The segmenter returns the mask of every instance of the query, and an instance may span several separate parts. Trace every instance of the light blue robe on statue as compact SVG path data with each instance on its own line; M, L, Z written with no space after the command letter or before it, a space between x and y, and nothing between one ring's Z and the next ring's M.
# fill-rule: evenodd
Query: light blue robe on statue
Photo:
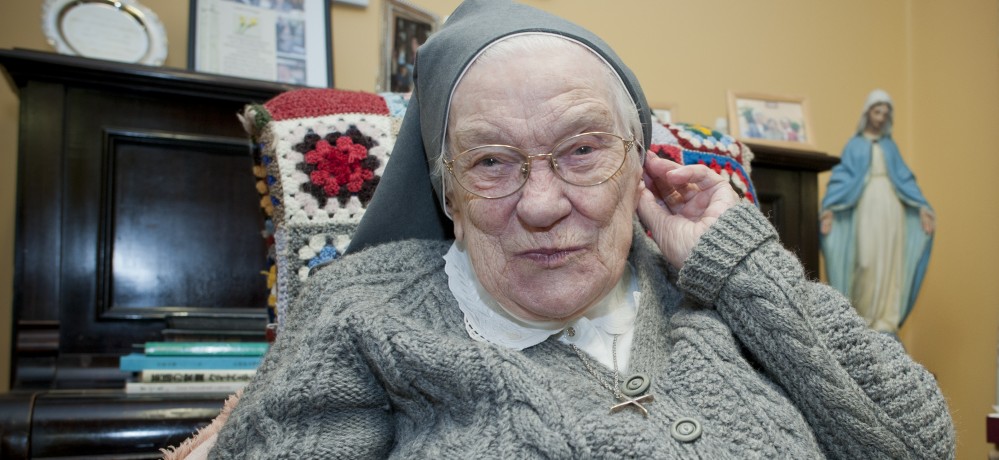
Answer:
M825 260L826 270L830 285L848 297L852 291L856 245L856 227L854 221L854 208L864 191L871 160L872 141L857 133L844 148L840 163L833 170L822 205L822 210L832 210L834 215L832 228L828 235L819 235ZM920 208L932 209L920 190L910 169L906 166L894 141L889 137L883 137L877 140L883 150L886 169L897 196L905 208L905 237L903 261L903 290L900 296L902 302L899 326L904 322L916 300L927 266L932 246L933 234L927 235L921 227Z

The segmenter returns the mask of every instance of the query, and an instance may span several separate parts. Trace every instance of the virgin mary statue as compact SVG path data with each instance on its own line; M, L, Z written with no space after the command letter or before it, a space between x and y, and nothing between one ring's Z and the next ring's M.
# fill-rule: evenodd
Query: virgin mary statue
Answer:
M882 90L874 90L867 98L856 133L844 147L840 164L833 168L820 215L821 241L829 283L849 298L859 313L873 329L895 334L911 310L920 288L929 259L935 227L935 214L916 183L914 175L904 162L891 135L893 108L890 96Z

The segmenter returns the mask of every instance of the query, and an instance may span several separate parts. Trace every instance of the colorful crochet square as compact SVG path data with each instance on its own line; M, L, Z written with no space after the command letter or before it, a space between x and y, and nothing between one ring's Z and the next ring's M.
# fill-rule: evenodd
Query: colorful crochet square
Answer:
M271 146L270 155L264 154L276 225L280 226L292 222L358 222L377 185L395 141L389 116L353 114L338 114L305 119L273 121L263 141Z
M382 95L331 89L309 89L290 90L263 104L249 104L239 116L253 141L254 171L266 225L262 233L270 246L267 255L267 287L270 291L271 320L277 323L314 268L334 260L342 254L374 193L391 153L408 100L400 95L388 93Z
M749 147L726 134L699 125L680 123L653 123L650 152L659 156L681 164L704 164L726 178L743 198L758 205L756 192L750 177L753 155Z

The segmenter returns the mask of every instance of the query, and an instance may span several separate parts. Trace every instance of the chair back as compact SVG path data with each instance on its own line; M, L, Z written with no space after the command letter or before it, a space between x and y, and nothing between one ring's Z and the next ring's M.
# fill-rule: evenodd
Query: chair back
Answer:
M256 186L264 219L263 237L267 240L266 287L270 291L269 300L271 322L280 325L281 319L314 269L339 257L346 248L372 197L391 154L408 99L404 94L389 93L381 94L331 89L306 88L285 92L262 104L248 104L239 117L252 141Z

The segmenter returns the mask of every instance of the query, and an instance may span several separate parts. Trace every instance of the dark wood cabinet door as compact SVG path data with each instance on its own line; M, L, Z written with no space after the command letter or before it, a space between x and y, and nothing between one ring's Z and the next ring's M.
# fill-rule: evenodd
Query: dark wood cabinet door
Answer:
M761 209L773 223L785 247L796 254L802 262L807 276L813 279L819 278L818 187L818 173L829 169L840 160L822 153L812 152L801 152L761 145L750 145L754 155L751 177L756 188Z

